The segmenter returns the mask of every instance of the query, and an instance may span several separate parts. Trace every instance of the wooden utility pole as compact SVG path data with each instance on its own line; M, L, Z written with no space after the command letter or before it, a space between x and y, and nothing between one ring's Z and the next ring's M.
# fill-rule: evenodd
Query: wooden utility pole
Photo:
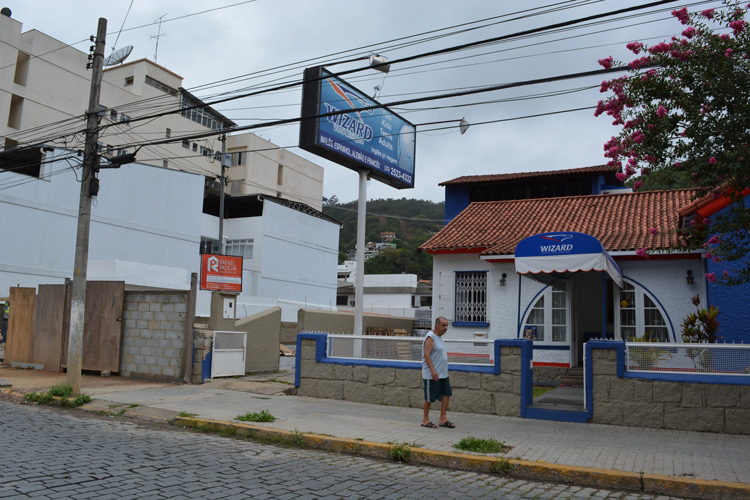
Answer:
M73 276L72 297L67 365L67 382L73 389L73 394L80 394L86 293L87 269L92 195L96 195L98 184L93 182L98 161L97 145L98 139L99 109L107 20L101 17L99 20L92 61L90 65L92 72L86 130L85 146L82 171L75 259Z

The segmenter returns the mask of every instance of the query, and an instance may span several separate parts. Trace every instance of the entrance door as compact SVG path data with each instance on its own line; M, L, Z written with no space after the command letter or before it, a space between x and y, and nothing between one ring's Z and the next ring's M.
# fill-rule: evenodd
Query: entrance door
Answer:
M606 333L603 329L603 304L602 273L598 272L577 273L571 280L572 284L571 301L573 305L572 309L571 360L571 366L582 366L584 343L591 339L605 338ZM611 282L608 278L607 285L611 289ZM611 317L607 321L611 324Z

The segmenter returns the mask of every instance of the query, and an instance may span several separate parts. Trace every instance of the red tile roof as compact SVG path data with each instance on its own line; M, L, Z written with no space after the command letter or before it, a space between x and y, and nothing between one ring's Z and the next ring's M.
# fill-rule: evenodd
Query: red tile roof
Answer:
M686 242L675 233L679 219L678 211L691 202L695 191L688 189L616 194L517 200L472 203L446 226L419 248L431 253L441 253L441 251L474 252L486 255L513 255L518 242L526 237L543 232L562 231L576 231L595 236L608 251L632 251L645 247L652 249L663 248L677 248ZM655 227L659 230L658 235L651 235L649 230Z
M594 166L571 169L517 173L498 174L488 175L477 175L463 176L450 180L439 183L439 186L462 184L474 184L497 183L526 179L555 178L580 175L581 174L608 174L613 175L620 170L620 166L613 166L601 165L599 166Z

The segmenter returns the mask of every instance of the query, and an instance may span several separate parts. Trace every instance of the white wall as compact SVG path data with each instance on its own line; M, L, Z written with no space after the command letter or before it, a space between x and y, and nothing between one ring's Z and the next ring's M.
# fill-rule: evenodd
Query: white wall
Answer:
M474 339L474 333L490 331L492 327L456 327L452 326L455 316L455 303L454 299L455 289L455 271L491 271L491 264L479 259L478 254L462 254L460 255L433 255L433 316L431 324L434 324L434 320L439 316L443 316L449 320L449 327L446 334L447 338L462 339ZM491 298L491 284L488 285L488 293ZM491 309L488 313L491 322ZM488 275L488 280L492 279Z
M132 267L124 262L164 267L168 282L173 283L175 268L184 270L185 282L189 286L189 273L198 271L199 264L200 220L202 208L203 178L198 175L132 163L119 169L102 170L99 175L101 188L92 205L89 252L89 261L121 261L120 268L132 277ZM0 296L7 294L10 285L34 286L45 283L62 283L66 277L71 278L74 260L80 184L67 162L52 163L50 180L42 180L9 172L0 172L0 185L7 186L0 193L0 212L3 216L2 239L6 243L0 253ZM145 286L159 286L154 276L144 274ZM134 277L129 284L139 285ZM64 154L63 150L55 150L56 155Z
M339 225L322 219L317 218L266 200L264 204L263 222L264 226L260 289L259 294L264 297L273 297L284 298L303 307L334 308L336 303ZM293 315L296 321L296 308ZM281 315L285 316L284 307Z

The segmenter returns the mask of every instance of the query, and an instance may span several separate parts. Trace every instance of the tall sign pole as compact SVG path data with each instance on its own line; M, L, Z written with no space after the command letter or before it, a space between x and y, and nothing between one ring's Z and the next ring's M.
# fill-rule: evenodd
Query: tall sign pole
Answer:
M368 171L364 168L359 170L359 192L357 222L356 255L355 296L355 308L354 335L363 335L363 291L365 268L365 255L366 197Z
M224 236L224 222L225 200L225 173L227 165L226 164L226 134L223 134L220 138L222 145L222 149L220 167L220 197L219 220L219 237L220 253L225 256L226 253L226 242Z
M75 259L72 290L72 298L67 362L67 382L72 388L74 394L80 394L85 310L86 288L91 208L92 186L98 159L97 153L99 102L100 98L107 20L100 17L91 65L93 70L91 81L84 154L82 171Z

